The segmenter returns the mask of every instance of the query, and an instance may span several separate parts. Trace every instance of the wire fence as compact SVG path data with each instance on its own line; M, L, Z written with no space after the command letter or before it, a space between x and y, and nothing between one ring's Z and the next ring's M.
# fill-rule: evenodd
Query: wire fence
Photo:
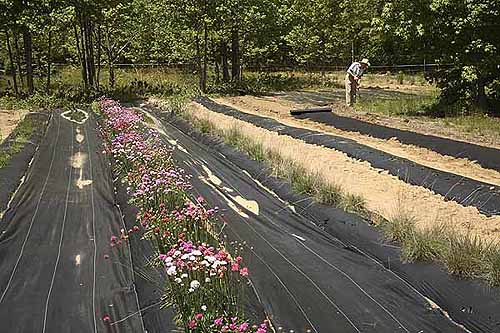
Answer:
M302 72L321 73L346 71L349 65L310 65L306 66L290 65L254 65L252 66L242 66L242 72L264 72L268 73L279 72ZM375 64L369 67L369 72L374 73L402 73L413 74L426 73L441 69L449 68L452 64L423 63L421 64L407 64L379 65ZM193 71L198 70L198 65L190 63L165 63L152 62L148 63L123 63L113 64L114 68L138 70L139 69L171 69ZM53 63L52 68L63 68L71 65L62 63ZM5 76L11 74L8 70L0 67L0 75ZM108 64L102 64L101 67L106 68ZM33 70L37 71L36 65Z

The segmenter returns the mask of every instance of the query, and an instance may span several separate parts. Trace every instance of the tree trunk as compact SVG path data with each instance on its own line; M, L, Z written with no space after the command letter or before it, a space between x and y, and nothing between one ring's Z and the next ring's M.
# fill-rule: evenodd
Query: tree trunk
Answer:
M24 89L24 82L22 70L21 54L18 42L18 36L16 32L13 33L14 41L14 46L16 54L17 70L18 68L19 77L21 86L21 90Z
M17 85L16 70L16 66L13 57L13 55L10 42L10 37L8 33L8 31L6 31L7 51L8 49L9 60L12 73L13 85L14 91L16 95L19 95L18 87Z
M46 88L47 94L50 94L51 74L51 57L52 37L52 32L53 31L49 30L48 37L48 44L47 63L47 79Z
M98 91L100 87L100 81L101 61L101 27L102 26L98 25L97 30L97 65L96 84Z
M240 80L240 70L239 39L239 32L237 27L233 27L232 32L232 81L236 82Z
M74 26L75 42L76 40L77 51L81 66L82 80L84 84L84 88L88 90L88 84L86 66L84 47L84 41L80 40L81 32L81 24L80 27L80 33L78 30L76 24Z
M204 48L203 59L202 78L202 82L201 89L203 93L205 93L207 89L207 77L208 57L208 31L207 24L208 23L204 22Z
M25 28L23 32L24 52L26 66L27 76L27 81L28 93L29 95L33 95L34 91L33 74L32 61L32 38L31 33L28 28Z
M485 91L485 85L486 85L484 77L480 74L478 75L477 86L477 101L476 101L480 108L485 109L487 108L487 99Z
M109 83L109 88L113 90L115 83L115 76L113 63L114 61L110 39L109 35L110 35L109 31L109 27L106 27L106 54L108 59Z
M227 45L225 40L222 40L221 43L221 55L222 75L224 83L229 81L229 70L227 52Z
M202 92L203 90L203 72L201 54L199 37L197 33L196 38L196 55L197 63L199 78L199 87Z
M95 75L94 54L93 50L92 31L92 24L89 18L85 16L84 23L84 27L83 29L85 42L86 60L87 76L89 88L95 88Z
M215 76L216 84L219 84L220 82L220 68L219 63L216 57L214 64L215 68Z

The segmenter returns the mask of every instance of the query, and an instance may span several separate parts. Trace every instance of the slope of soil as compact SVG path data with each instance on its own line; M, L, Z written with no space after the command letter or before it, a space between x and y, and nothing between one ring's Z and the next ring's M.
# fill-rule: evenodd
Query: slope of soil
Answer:
M109 245L111 235L118 234L124 226L120 213L114 203L113 185L107 160L100 153L100 143L95 134L95 123L91 118L80 126L63 118L55 111L43 142L35 155L24 181L14 197L11 205L1 220L0 253L1 270L0 275L0 319L3 331L14 332L143 332L144 328L140 314L134 284L129 250L125 247L113 250Z
M262 165L219 143L194 133L183 123L162 114L164 134L169 142L177 146L175 156L193 176L193 182L197 191L211 203L219 206L223 214L224 230L231 240L243 242L250 259L251 278L259 295L276 327L297 332L329 332L334 327L343 332L448 332L463 331L447 317L445 311L456 321L475 331L482 332L495 331L498 319L494 309L499 300L498 291L485 289L474 282L454 281L434 265L401 264L398 251L381 243L377 234L358 218L337 210L314 204L310 199L294 195L286 184L270 177ZM470 306L478 311L462 311Z
M345 137L356 141L360 143L402 158L414 161L416 163L436 169L449 172L469 178L491 184L500 185L500 172L492 169L488 169L481 167L478 163L465 158L458 157L444 156L431 150L413 145L403 144L395 139L384 140L359 133L340 130L332 126L316 122L306 118L302 119L292 117L289 112L291 109L308 107L311 104L296 104L273 97L236 96L238 97L226 97L214 99L218 102L239 109L245 112L262 115L276 119L285 124L305 128L317 130ZM357 116L351 113L346 114L350 117ZM389 122L383 122L388 126L393 125ZM432 131L433 127L429 125L428 131ZM500 150L500 145L494 147ZM437 129L433 133L440 133ZM339 108L334 111L338 112Z

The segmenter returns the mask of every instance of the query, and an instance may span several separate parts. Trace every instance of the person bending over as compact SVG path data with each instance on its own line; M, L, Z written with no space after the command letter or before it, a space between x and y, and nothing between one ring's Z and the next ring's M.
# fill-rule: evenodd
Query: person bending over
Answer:
M351 107L356 101L356 96L357 92L360 82L361 78L366 70L370 65L369 60L365 58L358 62L353 62L349 67L346 74L345 84L346 92L346 104Z

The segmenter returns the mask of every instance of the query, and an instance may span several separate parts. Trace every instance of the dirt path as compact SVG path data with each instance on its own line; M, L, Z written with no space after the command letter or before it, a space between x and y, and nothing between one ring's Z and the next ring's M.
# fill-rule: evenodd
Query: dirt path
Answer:
M360 143L397 156L411 160L419 164L440 170L452 173L480 181L496 185L500 185L500 172L490 169L483 168L477 163L464 158L458 158L442 155L429 149L403 144L394 139L388 140L377 139L367 135L363 135L355 132L343 131L327 125L318 123L308 119L298 119L293 117L289 114L290 108L306 107L308 104L284 104L282 101L278 102L276 98L247 96L239 96L237 97L226 97L214 99L220 103L232 106L245 112L262 115L276 119L286 124L305 128L318 130L352 139Z
M0 142L1 144L9 135L13 131L17 125L24 117L29 111L23 110L0 110Z
M312 172L319 172L329 181L339 185L350 193L356 194L365 198L369 209L376 212L389 219L403 210L407 213L417 217L419 227L424 228L442 224L449 224L455 231L466 233L470 232L488 240L500 241L500 216L488 217L480 213L473 207L465 207L453 201L445 201L442 195L438 195L423 187L411 185L391 175L386 171L374 168L367 162L356 160L339 151L308 144L296 139L260 128L235 118L210 111L195 102L192 106L194 116L208 119L221 129L228 129L235 127L263 144L265 148L279 149L284 156L297 161Z

